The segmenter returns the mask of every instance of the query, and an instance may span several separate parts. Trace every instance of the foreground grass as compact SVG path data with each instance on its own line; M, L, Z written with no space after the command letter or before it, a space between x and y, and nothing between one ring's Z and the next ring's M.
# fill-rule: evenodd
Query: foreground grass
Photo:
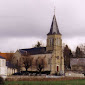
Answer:
M6 80L5 85L18 85L16 84L21 85L85 85L85 79L80 79L82 80L72 80L58 81L9 81L11 82L7 81Z

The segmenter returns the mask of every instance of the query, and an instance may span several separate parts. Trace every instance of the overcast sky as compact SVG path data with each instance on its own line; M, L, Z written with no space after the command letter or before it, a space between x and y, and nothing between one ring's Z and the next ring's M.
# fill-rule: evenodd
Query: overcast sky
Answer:
M55 7L55 13L59 29L62 35L63 43L64 43L68 44L71 49L74 50L76 46L82 43L85 43L85 0L49 0L0 0L0 51L3 52L16 51L17 49L24 48L30 48L34 46L34 45L37 41L41 41L45 46L46 42L47 35L45 35L49 32L52 20L54 13L54 5Z

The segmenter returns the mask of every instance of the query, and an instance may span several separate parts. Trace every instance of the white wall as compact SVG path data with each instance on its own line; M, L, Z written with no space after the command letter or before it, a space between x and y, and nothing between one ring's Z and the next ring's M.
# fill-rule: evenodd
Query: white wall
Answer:
M7 68L6 63L6 59L1 59L0 57L0 75L7 75Z
M17 72L17 69L9 68L7 68L7 75L11 75Z

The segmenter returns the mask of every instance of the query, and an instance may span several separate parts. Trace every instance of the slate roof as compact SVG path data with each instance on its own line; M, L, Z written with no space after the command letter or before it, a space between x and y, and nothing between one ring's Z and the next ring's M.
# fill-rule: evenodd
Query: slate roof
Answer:
M70 66L75 65L84 65L85 67L85 58L71 58L70 61Z
M61 33L59 31L56 19L56 16L54 14L51 26L50 31L47 35L51 35L56 34L61 35Z
M6 59L4 57L0 56L0 59Z
M41 54L45 54L46 52L46 47L34 47L36 48L24 49L19 49L19 52L22 54L26 53L26 52L31 54L32 55Z

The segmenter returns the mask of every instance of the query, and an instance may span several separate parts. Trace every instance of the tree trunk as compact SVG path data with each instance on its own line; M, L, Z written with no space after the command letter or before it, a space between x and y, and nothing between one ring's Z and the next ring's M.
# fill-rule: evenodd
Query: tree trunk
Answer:
M26 68L26 73L28 69L29 68Z

